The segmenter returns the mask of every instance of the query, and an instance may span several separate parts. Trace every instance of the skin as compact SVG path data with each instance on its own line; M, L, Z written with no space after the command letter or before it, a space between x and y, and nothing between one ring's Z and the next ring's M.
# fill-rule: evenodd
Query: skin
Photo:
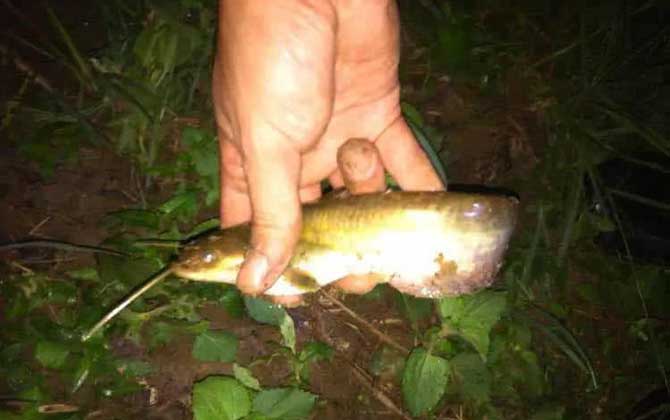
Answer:
M399 56L399 21L395 2L378 0L220 0L219 31L212 89L221 155L221 227L252 221L251 249L239 274L237 284L242 293L257 295L271 287L290 259L301 227L301 203L318 199L321 195L320 181L327 178L335 188L345 185L354 193L381 191L384 187L384 170L388 171L404 190L441 190L445 188L401 115L397 71ZM369 278L342 279L339 285L350 293L365 292L375 285Z

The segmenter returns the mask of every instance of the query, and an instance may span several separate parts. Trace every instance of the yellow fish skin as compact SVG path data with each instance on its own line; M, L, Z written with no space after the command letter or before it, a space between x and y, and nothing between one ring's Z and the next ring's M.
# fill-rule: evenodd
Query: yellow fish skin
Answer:
M519 201L514 197L502 194L479 194L455 192L395 192L354 195L345 198L331 197L303 206L303 226L293 257L284 273L265 294L275 296L297 295L314 291L348 275L357 274L372 274L404 293L419 297L436 298L471 293L491 285L501 265L504 254L516 224ZM172 266L174 275L191 280L235 284L237 274L248 248L250 228L247 223L210 233L188 243Z

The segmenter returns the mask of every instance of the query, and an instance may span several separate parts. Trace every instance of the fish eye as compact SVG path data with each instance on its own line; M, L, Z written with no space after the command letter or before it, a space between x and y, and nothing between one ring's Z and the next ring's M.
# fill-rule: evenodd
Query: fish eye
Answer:
M474 203L473 203L471 208L467 210L463 213L465 217L471 218L478 217L484 212L486 208L484 204L476 202Z
M216 256L214 252L209 251L209 252L204 253L202 257L202 261L206 263L210 263L214 261L216 258Z

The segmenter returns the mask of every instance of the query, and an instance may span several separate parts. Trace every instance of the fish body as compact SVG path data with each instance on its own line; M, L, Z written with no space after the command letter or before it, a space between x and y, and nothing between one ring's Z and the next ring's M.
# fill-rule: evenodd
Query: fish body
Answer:
M324 198L317 202L303 205L303 226L292 259L278 281L266 291L266 295L287 296L311 292L349 275L371 275L405 293L419 297L434 298L470 293L490 285L499 269L503 256L516 223L518 200L510 196L498 194L478 194L454 192L417 192L395 191L391 192ZM185 279L233 284L249 246L250 224L242 224L210 233L187 244L171 267L174 274Z

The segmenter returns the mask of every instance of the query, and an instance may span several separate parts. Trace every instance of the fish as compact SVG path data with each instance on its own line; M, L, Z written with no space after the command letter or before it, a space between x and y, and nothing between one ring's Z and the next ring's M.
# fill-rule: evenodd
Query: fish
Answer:
M517 220L518 198L502 194L479 194L456 192L389 191L385 193L353 195L341 198L335 195L303 206L303 225L293 256L284 272L264 294L270 296L292 296L313 292L349 275L366 275L377 279L379 283L386 283L404 293L423 298L437 298L470 293L490 285L499 269ZM245 223L210 233L187 244L171 267L173 273L180 278L196 281L234 284L249 247L251 231L249 223Z
M490 286L501 268L504 256L517 223L519 200L513 195L502 193L480 193L449 191L389 191L356 195L332 193L315 202L303 204L301 232L292 257L277 281L263 293L268 296L292 296L312 293L349 275L363 275L376 279L378 283L386 283L403 293L417 297L434 299L471 293ZM171 274L186 280L235 285L238 272L250 247L251 226L248 222L207 232L185 243L174 261L116 306L82 337L84 342L112 318L142 294Z

